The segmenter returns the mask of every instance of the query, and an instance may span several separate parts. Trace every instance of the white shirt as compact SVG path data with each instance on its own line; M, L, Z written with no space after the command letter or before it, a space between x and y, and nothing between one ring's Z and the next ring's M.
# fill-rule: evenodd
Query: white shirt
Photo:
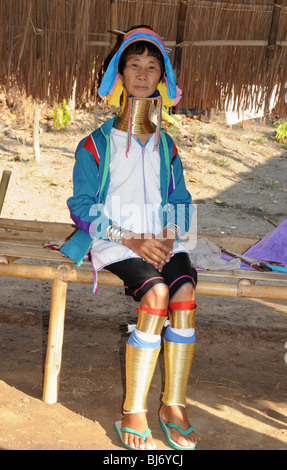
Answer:
M160 157L159 152L155 145L155 133L149 139L144 146L132 136L130 151L126 155L127 143L127 133L113 128L111 132L110 141L110 182L104 208L105 215L121 227L137 233L158 233L162 230L160 178ZM107 265L124 259L138 257L133 251L119 243L105 240L94 239L91 250L91 257L94 270L97 271ZM174 242L173 252L185 251L178 242Z

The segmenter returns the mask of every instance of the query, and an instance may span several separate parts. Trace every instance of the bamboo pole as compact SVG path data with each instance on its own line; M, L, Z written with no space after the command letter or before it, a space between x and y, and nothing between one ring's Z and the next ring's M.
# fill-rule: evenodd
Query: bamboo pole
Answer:
M287 296L286 277L278 275L276 275L276 280L285 282L283 286L279 285L265 285L267 284L257 285L253 284L249 285L239 282L235 282L231 283L199 280L196 292L200 295L209 295L233 297L255 298L268 299L287 300ZM0 275L5 276L45 280L53 280L58 278L67 283L70 282L74 283L93 284L94 274L92 270L82 269L73 269L71 266L62 264L57 268L46 266L29 265L12 263L8 265L0 264ZM119 278L111 273L102 271L98 273L98 281L99 285L106 285L118 287L122 287L123 283ZM252 279L252 271L251 273L251 281ZM264 280L264 272L262 278ZM244 277L247 277L247 272ZM272 280L275 281L275 276Z
M208 281L198 281L198 284L196 290L196 294L203 295L221 296L232 297L237 297L237 293L238 288L237 284L233 283L228 283Z
M30 265L22 264L12 264L5 265L0 265L0 276L4 276L22 278L44 280L53 280L59 277L59 271L55 268L47 266Z
M257 299L274 300L287 300L287 287L285 286L262 285L234 283L217 282L199 281L196 291L197 294L204 295L219 296L241 298Z
M2 176L0 186L0 215L2 210L7 190L11 175L11 171L5 170L4 170L2 174Z
M58 399L59 384L62 356L62 351L64 332L65 311L67 290L67 283L58 278L57 278L52 281L51 302L49 324L49 328L47 349L45 367L43 389L43 402L50 404L55 404Z

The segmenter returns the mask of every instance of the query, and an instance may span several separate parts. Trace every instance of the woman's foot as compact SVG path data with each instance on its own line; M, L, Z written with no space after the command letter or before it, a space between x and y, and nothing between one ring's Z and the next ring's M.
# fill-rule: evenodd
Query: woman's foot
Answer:
M180 427L184 432L191 426L187 416L185 407L181 406L175 405L168 406L163 403L160 408L159 412L159 416L163 421L174 424ZM200 439L198 435L193 431L188 434L184 436L175 428L171 428L171 436L174 441L179 445L183 447L195 447L198 443Z
M126 427L143 434L147 431L148 427L147 416L147 412L138 412L140 413L125 414L123 415L122 424L122 428ZM126 432L123 432L122 435L123 442L127 445L133 448L143 450L154 450L155 446L151 433L146 437L146 440L135 434Z

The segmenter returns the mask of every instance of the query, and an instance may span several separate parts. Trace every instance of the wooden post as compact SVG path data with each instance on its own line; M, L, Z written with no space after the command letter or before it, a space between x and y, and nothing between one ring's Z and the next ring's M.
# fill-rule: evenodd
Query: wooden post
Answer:
M277 57L278 52L277 37L280 20L283 0L274 0L274 5L271 23L270 26L266 56L266 68L268 71L267 81L269 86L272 89L266 94L264 114L268 115L270 108L270 102L272 94L273 88L275 86L274 79L274 74L277 66L278 56Z
M76 100L76 94L77 80L75 79L73 86L72 95L70 99L69 100L69 105L71 113L71 123L73 123L75 119Z
M50 404L55 404L58 399L59 384L61 364L64 329L65 312L67 289L67 283L59 278L52 280L51 302L48 339L44 376L43 393L43 402Z
M40 163L40 146L39 142L40 126L40 115L41 109L40 104L37 100L35 104L34 116L33 135L33 142L34 156L37 163Z
M113 31L117 29L118 29L118 0L111 0L110 13L110 22L111 36L111 50L115 46L117 38L117 35L112 32Z
M283 6L284 0L275 0L274 2L274 6L273 15L272 17L270 29L268 41L268 47L276 45L277 41L277 35L278 29L281 13L282 8L281 7Z
M182 1L180 3L177 24L177 29L176 44L181 44L184 40L185 23L187 15L187 9L188 7L186 2ZM174 66L175 72L178 78L180 77L181 68L182 54L182 48L180 47L176 47L175 49L174 60Z
M4 170L2 174L2 176L0 186L0 213L1 215L2 208L4 203L5 197L7 190L9 182L11 175L11 171Z

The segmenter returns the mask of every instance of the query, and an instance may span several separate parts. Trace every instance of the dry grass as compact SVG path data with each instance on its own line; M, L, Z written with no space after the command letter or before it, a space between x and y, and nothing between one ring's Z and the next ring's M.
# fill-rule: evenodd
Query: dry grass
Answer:
M287 47L243 46L217 45L201 46L195 45L195 41L238 40L261 40L268 42L271 31L275 31L277 41L287 41L287 9L285 1L280 8L274 5L274 0L232 0L228 2L200 0L187 1L173 0L118 0L117 29L124 31L137 24L147 24L156 30L164 40L177 45L170 54L172 62L176 61L179 85L184 89L182 105L185 109L200 105L204 108L222 109L235 94L243 107L256 103L262 105L259 93L263 92L267 109L274 86L278 84L278 117L287 116L286 92L287 60ZM30 96L37 99L60 102L71 97L76 82L76 99L85 100L94 95L97 75L110 50L111 2L107 0L81 0L67 2L36 0L0 0L0 44L1 58L0 83L9 89L15 83ZM276 29L271 26L276 14L278 18ZM95 40L101 44L91 45Z

